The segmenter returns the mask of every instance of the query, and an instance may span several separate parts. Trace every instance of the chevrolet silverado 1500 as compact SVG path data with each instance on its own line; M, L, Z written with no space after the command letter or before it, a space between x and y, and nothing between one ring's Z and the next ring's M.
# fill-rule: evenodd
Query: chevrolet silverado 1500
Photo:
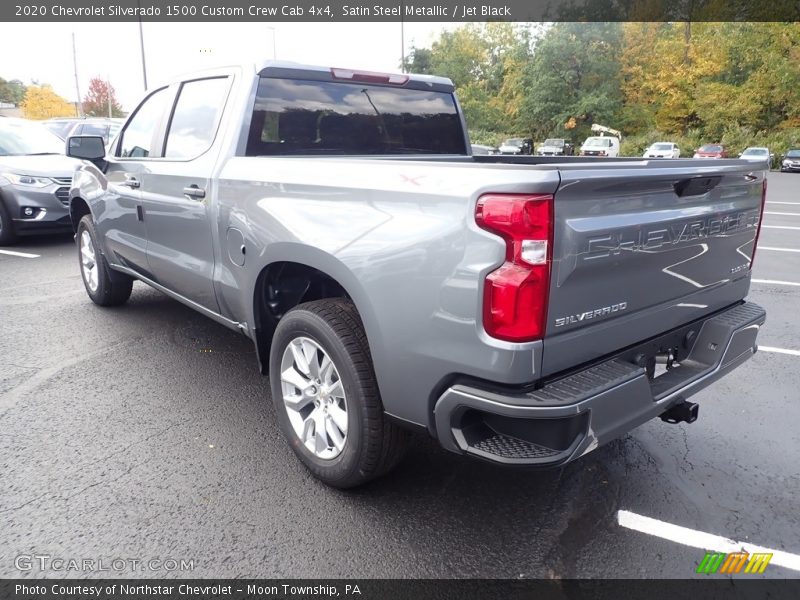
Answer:
M544 467L565 465L655 416L674 423L694 421L698 407L686 399L747 360L754 353L765 310L746 301L766 188L765 167L753 162L471 155L465 124L450 80L433 76L392 75L273 62L195 74L151 91L129 118L107 154L99 137L68 138L68 154L85 160L70 189L70 214L76 233L80 271L89 297L101 307L125 303L136 278L253 340L262 372L268 374L279 425L297 456L318 478L337 487L355 486L388 470L400 459L411 428L423 429L449 450L498 463Z

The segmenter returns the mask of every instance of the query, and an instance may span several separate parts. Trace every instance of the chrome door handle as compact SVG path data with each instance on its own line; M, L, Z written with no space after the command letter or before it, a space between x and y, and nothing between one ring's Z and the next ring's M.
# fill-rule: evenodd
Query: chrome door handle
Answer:
M183 194L191 198L205 198L205 190L193 184L193 185L183 188Z
M126 179L120 184L131 188L139 188L140 184L139 180L134 177L126 177Z

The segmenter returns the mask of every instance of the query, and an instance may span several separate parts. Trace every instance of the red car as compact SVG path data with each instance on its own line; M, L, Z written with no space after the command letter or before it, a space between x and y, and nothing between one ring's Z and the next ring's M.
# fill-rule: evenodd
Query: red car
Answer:
M698 149L694 154L694 158L728 158L728 153L726 147L720 144L705 144Z

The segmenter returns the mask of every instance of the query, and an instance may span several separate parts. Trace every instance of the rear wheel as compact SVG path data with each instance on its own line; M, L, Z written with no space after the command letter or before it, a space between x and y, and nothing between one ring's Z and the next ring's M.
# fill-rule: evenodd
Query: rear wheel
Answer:
M303 304L288 312L278 323L272 343L270 357L270 378L272 395L282 432L301 461L317 478L329 485L340 488L355 487L386 472L401 460L409 435L386 418L375 379L371 357L362 323L353 304L343 299L328 299Z
M9 245L15 243L17 238L13 223L1 198L0 199L0 245Z
M101 306L115 306L123 304L129 299L132 291L133 279L126 275L111 270L99 248L93 222L90 215L85 215L80 221L76 235L81 273L86 291L93 302Z

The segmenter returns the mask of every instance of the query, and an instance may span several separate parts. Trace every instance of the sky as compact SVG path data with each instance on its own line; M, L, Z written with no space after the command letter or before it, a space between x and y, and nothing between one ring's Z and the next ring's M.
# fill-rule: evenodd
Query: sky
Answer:
M401 24L397 23L145 23L143 27L148 88L153 87L183 73L215 66L259 62L273 57L273 40L277 58L302 63L395 72L399 70L401 50ZM91 77L109 79L124 110L131 111L138 103L144 92L139 37L139 23L4 23L0 38L0 76L7 80L18 79L29 85L32 80L51 85L57 93L69 101L76 100L71 34L75 33L80 95L85 95ZM405 52L413 45L429 47L443 29L456 27L451 23L405 23Z

